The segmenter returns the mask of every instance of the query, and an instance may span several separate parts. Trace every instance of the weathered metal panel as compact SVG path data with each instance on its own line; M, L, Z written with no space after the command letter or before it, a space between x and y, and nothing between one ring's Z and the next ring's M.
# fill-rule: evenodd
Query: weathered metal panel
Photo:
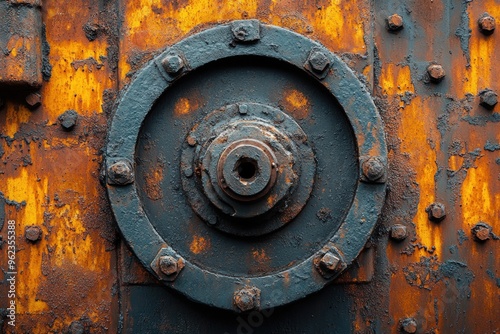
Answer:
M44 56L43 51L47 51L45 42L42 22L41 1L0 1L0 16L3 22L0 28L0 87L4 90L10 87L38 89L42 83L42 65ZM48 67L45 70L45 76L50 75Z
M500 162L499 107L488 105L483 92L488 89L498 94L499 32L487 33L477 23L487 13L500 20L500 5L497 0L469 1L395 1L342 0L326 1L214 1L196 0L164 1L80 1L64 2L48 0L40 7L0 1L0 9L15 8L38 15L24 43L26 57L13 62L13 47L6 45L0 58L0 78L42 88L26 101L15 94L0 94L4 105L0 107L1 209L0 234L3 240L0 252L0 309L8 305L7 242L8 220L14 220L17 234L16 328L9 327L5 317L1 329L8 332L37 332L218 333L403 333L494 333L500 331L500 264L498 235L500 228ZM388 147L388 189L384 209L369 243L368 258L358 257L358 266L339 278L344 284L331 285L308 297L285 306L240 315L194 303L163 286L143 268L116 232L106 191L100 182L102 155L117 91L130 85L133 76L164 49L202 30L240 19L253 19L292 30L320 43L347 63L368 87L382 116ZM50 80L42 81L42 61L29 52L43 48L42 22L46 27L46 41L50 48L47 65L53 66ZM446 217L441 220L428 214L433 203L443 203ZM207 97L193 94L191 105L179 105L178 112L198 107ZM143 182L152 198L158 196L157 173L152 179ZM433 80L427 69L432 65L441 65L446 75L440 80ZM197 250L206 247L205 241L193 235L193 247ZM5 27L0 29L0 42L13 39Z

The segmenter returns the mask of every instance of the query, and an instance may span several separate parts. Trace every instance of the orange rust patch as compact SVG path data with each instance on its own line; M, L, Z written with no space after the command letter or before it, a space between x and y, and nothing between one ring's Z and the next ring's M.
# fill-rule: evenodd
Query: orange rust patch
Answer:
M301 92L292 88L291 90L285 91L284 96L282 103L285 107L285 111L291 114L294 118L299 119L303 119L307 117L309 113L310 109L310 105L308 100L305 95Z
M270 260L269 256L266 254L264 249L260 249L260 250L257 249L252 251L252 255L255 260L260 263L262 263L266 262Z
M209 239L195 235L190 245L190 249L192 253L197 254L201 254L199 253L206 251L209 247L210 249L210 243Z
M145 190L147 197L153 200L157 200L163 198L163 193L160 185L163 180L164 176L164 167L162 163L158 163L155 167L151 168L151 170L144 176L145 182Z
M180 116L188 114L193 111L197 109L199 105L196 101L190 100L184 97L179 99L175 105L174 109L174 113L176 116Z

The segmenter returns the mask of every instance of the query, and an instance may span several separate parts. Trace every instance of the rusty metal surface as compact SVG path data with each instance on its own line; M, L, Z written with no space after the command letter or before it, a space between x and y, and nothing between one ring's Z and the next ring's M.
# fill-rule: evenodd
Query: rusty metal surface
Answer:
M363 86L341 60L307 38L273 26L263 25L257 20L243 20L206 30L180 42L162 53L140 71L120 100L111 124L107 148L108 192L117 223L126 240L147 269L159 273L160 253L183 262L185 268L175 277L167 279L168 285L197 301L225 309L246 311L247 307L235 307L232 292L246 287L259 292L259 304L264 309L278 306L301 298L319 289L341 273L358 255L372 231L385 198L386 166L386 150L382 125L374 105ZM268 160L269 178L255 194L253 187L258 186L259 176L251 182L240 174L235 182L230 182L230 172L224 173L225 168L233 169L239 158L225 167L235 148L243 147L238 154L254 161L257 166L264 164L256 153L249 154L249 140L275 155L276 180L261 197L247 197L248 191L254 195L265 189L271 178L272 163ZM279 108L281 99L291 88L316 108L303 110L312 121L302 123L305 131ZM178 101L189 104L189 90L204 97L215 96L222 90L227 93L198 106L197 110L176 113ZM285 63L284 72L305 71L318 81L312 81L303 76L294 81L278 71L254 66L270 60ZM240 236L259 236L272 231L269 226L285 226L266 237L247 239L225 236L209 225L220 225L223 231ZM257 248L268 259L256 275L255 265L244 260L253 256ZM147 196L150 177L160 186L160 197ZM186 248L192 238L203 238L205 246L201 249ZM317 210L335 212L330 218L318 219ZM171 116L179 120L175 129L167 130ZM165 159L159 171L149 172L159 159ZM298 240L284 248L278 240ZM294 219L304 206L312 191L312 198L301 215ZM217 254L230 254L223 263L217 260ZM164 166L179 166L179 170L163 171ZM117 182L117 166L123 166L118 174L126 182ZM201 220L186 205L186 197ZM228 73L228 66L236 65L238 70ZM178 192L181 177L184 192ZM316 177L316 160L321 171ZM306 80L308 89L299 88ZM270 71L266 85L266 74L259 71ZM212 289L197 289L196 286L206 286ZM228 194L221 182L233 192ZM134 182L133 174L143 181ZM256 90L256 76L261 88ZM313 188L312 177L318 179ZM182 160L177 160L182 149ZM263 166L257 169L264 174ZM157 179L158 174L167 176Z
M43 2L41 22L45 23L52 77L43 83L39 97L0 93L0 154L1 158L0 201L2 248L0 252L0 308L3 308L8 286L5 274L8 218L16 221L17 240L17 327L13 331L2 317L2 331L25 333L37 332L218 333L491 333L500 332L500 264L498 236L500 228L500 150L498 96L499 36L491 19L500 19L498 0L468 1L370 1L366 0L306 1L226 1L184 0L171 2L142 0L64 2L49 0ZM192 302L158 284L158 279L147 272L117 234L102 182L101 160L116 92L130 84L133 75L166 48L191 35L217 25L240 19L258 19L263 23L290 29L322 44L348 64L370 91L382 115L388 146L387 198L379 223L369 242L376 258L372 276L361 284L332 285L302 300L264 312L249 312L240 316ZM439 222L429 221L429 207L434 203L443 203L446 217ZM77 123L68 132L58 118L70 109L78 112ZM428 67L439 64L446 74L440 81L431 77ZM149 183L151 197L158 197L162 190L154 181ZM358 258L360 271L347 281L362 277L368 264ZM204 239L196 238L195 249L206 247ZM296 100L284 99L285 104L293 107ZM186 104L179 104L178 111L189 109ZM177 72L174 58L170 72ZM322 60L313 57L319 69ZM291 114L300 116L300 107Z
M0 1L0 16L3 22L0 28L0 86L4 91L8 88L22 88L35 89L40 87L42 83L42 77L46 78L50 77L50 66L47 61L48 51L47 43L45 37L44 27L42 23L41 1Z

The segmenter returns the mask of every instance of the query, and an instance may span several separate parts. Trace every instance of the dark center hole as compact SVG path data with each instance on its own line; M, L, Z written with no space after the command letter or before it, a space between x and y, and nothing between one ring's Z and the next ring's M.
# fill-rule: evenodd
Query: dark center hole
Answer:
M251 179L255 177L257 173L257 163L255 160L248 158L243 158L239 160L239 163L237 168L237 172L240 177L241 178L246 180Z

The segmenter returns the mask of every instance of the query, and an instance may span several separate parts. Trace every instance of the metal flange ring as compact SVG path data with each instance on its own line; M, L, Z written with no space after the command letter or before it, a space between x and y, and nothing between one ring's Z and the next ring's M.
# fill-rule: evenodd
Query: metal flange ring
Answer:
M259 308L270 308L291 302L323 288L353 262L363 248L373 230L385 199L387 151L382 121L366 88L342 60L321 45L301 35L278 27L262 24L255 20L245 20L217 26L186 38L159 55L136 75L121 97L111 124L106 152L107 188L113 212L120 230L128 244L143 265L166 284L191 299L208 305L239 312ZM184 248L181 238L166 239L161 235L167 235L179 218L168 214L178 206L185 206L182 200L164 204L164 215L159 217L144 204L143 176L144 162L137 157L138 150L148 151L148 145L139 144L147 135L140 137L141 129L148 115L158 101L200 68L219 62L229 61L240 57L255 57L272 60L290 67L302 74L306 73L324 93L329 95L333 104L339 105L346 118L349 129L338 129L353 137L353 152L339 152L336 158L340 161L353 158L355 162L349 162L345 169L332 172L337 174L347 172L355 176L353 182L353 196L349 207L336 215L339 225L322 244L310 243L304 255L270 271L260 272L235 273L214 265L206 266L194 256L179 250ZM179 176L176 184L160 189L162 195L174 192L182 193ZM320 141L322 134L308 133L309 139L304 139L305 146ZM321 194L322 182L329 181L315 175L315 191ZM197 145L196 138L183 137L179 145ZM203 238L198 236L191 245L196 253ZM182 166L188 176L197 172L190 166ZM342 192L340 187L332 190L329 199L335 201L335 191ZM308 204L298 217L311 214ZM173 166L165 172L179 174L178 168ZM293 226L287 226L272 233L282 233ZM168 165L168 157L161 161L162 165ZM221 239L232 237L221 234ZM222 106L235 102L228 100ZM262 254L256 249L256 258ZM247 246L251 241L242 240ZM294 240L282 240L284 244ZM300 126L308 125L304 120ZM334 139L328 145L335 145Z

